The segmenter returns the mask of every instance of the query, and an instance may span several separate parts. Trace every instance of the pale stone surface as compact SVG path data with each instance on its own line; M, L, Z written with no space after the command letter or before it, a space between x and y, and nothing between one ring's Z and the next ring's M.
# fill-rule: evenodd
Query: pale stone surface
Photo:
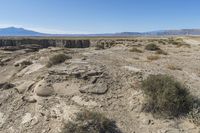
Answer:
M54 94L54 90L52 86L47 84L45 80L40 80L42 81L39 81L34 89L35 93L39 96L44 96L45 97L50 96Z

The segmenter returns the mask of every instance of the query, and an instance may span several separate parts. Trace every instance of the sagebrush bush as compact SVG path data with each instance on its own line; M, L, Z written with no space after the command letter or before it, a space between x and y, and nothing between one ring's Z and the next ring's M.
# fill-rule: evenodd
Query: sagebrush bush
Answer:
M146 51L147 50L154 51L160 50L160 49L156 44L152 43L151 43L145 46Z
M77 113L76 117L74 121L71 121L65 124L65 126L62 131L62 133L120 133L120 130L116 127L115 122L107 118L103 115L99 113L95 112L87 111L84 111Z
M192 102L191 97L186 87L177 81L172 77L167 75L150 75L147 79L142 82L142 89L145 95L146 100L146 104L144 106L144 110L152 113L155 114L168 117L172 117L170 116L176 117L182 114L188 113L189 110Z
M158 43L161 44L165 45L167 42L167 40L163 39L158 40Z
M46 66L49 67L54 66L52 65L56 65L62 63L67 59L71 59L71 57L67 55L63 54L57 54L49 58L49 60Z

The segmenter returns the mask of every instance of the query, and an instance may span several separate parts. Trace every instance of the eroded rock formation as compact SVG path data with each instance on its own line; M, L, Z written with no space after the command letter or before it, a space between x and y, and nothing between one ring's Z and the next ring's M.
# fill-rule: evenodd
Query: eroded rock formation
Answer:
M5 38L1 38L0 41L0 47L5 46L14 46L27 45L34 44L41 45L41 47L45 48L51 46L65 47L70 48L85 48L90 46L90 41L88 40L73 40L57 39L15 39Z

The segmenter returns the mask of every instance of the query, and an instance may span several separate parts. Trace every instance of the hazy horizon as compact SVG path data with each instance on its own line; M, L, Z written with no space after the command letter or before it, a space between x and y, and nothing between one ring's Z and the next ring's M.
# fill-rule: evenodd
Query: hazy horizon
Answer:
M54 0L41 0L43 1L36 0L32 1L22 0L2 0L0 6L0 13L1 17L0 28L11 27L19 27L44 33L63 34L90 34L107 33L130 32L144 32L160 30L183 29L200 29L200 16L199 18L200 11L198 6L200 5L200 1L196 0L187 1L175 0L162 1L158 0L151 1L147 0L103 0L99 1L93 0L75 0L71 1L67 0L62 0L58 1Z

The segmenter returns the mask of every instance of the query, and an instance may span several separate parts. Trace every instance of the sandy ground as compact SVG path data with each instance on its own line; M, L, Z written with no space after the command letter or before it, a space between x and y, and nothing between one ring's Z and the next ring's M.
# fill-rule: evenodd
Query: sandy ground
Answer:
M141 42L142 46L136 47L144 52L141 53L130 52L132 45L120 45L102 50L97 50L93 47L82 49L69 49L55 48L41 49L40 51L27 53L22 50L11 52L0 51L0 58L3 63L0 67L0 83L9 82L16 86L10 89L0 89L0 133L60 133L63 122L68 120L76 112L85 109L97 111L116 121L117 126L125 133L199 133L200 129L185 118L175 119L155 119L152 115L141 111L143 100L143 94L140 88L141 81L151 74L165 74L172 75L178 80L186 85L194 96L199 97L200 93L199 89L200 83L200 48L196 41L187 39L186 42L192 44L191 48L185 47L177 47L170 44L166 45L158 44L160 48L166 51L169 55L158 55L151 51L144 50L145 43ZM63 63L49 68L45 66L50 56L58 52L66 53L73 58L68 60ZM14 66L14 64L19 63L23 59L29 60L33 63L25 67ZM160 58L152 61L147 59L148 56L159 56ZM171 70L167 67L171 65L181 68L178 70Z

